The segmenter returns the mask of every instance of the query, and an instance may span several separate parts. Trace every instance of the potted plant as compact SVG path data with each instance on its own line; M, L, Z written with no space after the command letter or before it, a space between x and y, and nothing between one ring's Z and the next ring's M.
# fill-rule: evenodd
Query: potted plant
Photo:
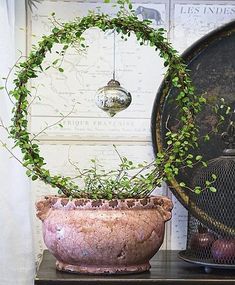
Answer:
M139 21L133 10L130 1L119 1L119 11L116 17L112 18L105 14L92 12L80 19L55 25L50 35L44 36L32 50L26 60L17 64L16 77L14 81L15 88L9 93L15 102L13 110L13 123L8 131L11 138L15 141L15 145L21 149L23 156L22 165L27 168L27 174L33 181L38 179L51 186L58 189L60 196L47 196L36 203L38 217L42 220L44 240L48 248L57 259L57 269L67 271L87 273L127 273L147 271L150 267L149 260L160 247L163 241L165 222L171 218L172 203L167 197L159 196L150 197L153 189L164 181L171 181L178 173L180 167L189 167L202 161L202 157L192 155L189 149L197 147L198 128L195 123L195 115L201 110L201 106L205 101L203 97L195 96L193 87L187 69L181 58L166 39L164 29L155 29L151 27L151 22L147 20ZM120 164L118 169L108 172L97 169L96 160L90 169L84 171L78 170L78 178L83 180L83 187L79 186L72 178L59 175L52 175L40 153L37 142L28 130L27 112L29 103L28 98L30 94L27 84L32 78L36 78L43 69L42 64L47 53L51 51L54 44L62 44L62 57L69 47L86 48L86 44L82 35L88 28L97 27L103 31L114 30L126 39L133 33L141 45L148 44L154 48L164 60L164 64L168 69L166 76L169 81L179 91L175 102L180 106L180 128L175 132L171 131L167 132L167 144L164 150L158 153L155 160L149 164L145 163L138 165L117 153L120 158ZM57 59L52 63L56 67ZM199 192L201 190L198 186L195 190ZM212 182L208 181L208 188ZM60 66L59 71L64 72Z

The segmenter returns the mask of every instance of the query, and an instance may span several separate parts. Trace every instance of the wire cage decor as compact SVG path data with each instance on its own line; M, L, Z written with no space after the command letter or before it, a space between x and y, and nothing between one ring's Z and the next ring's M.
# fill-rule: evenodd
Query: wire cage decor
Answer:
M217 178L213 186L217 189L216 194L206 190L199 195L192 193L189 196L189 206L188 229L186 250L179 253L180 257L185 260L205 267L205 271L209 272L214 268L228 268L235 269L235 113L233 113L226 132L222 133L221 137L226 146L221 156L213 159L208 162L208 167L196 170L193 181L194 185L205 187L205 181L210 179L212 174L215 174ZM202 223L197 214L198 209L202 210L199 216L204 218Z

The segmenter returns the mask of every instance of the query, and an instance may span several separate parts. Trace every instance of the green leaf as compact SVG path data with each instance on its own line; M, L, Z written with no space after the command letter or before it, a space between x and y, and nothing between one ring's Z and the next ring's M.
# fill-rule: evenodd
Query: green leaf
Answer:
M200 103L206 103L206 99L204 97L200 97L199 100Z
M37 175L33 175L32 178L33 182L34 181L38 179L38 176Z
M57 59L51 63L54 65L56 65L59 61L59 59Z
M64 69L60 67L57 69L61 72L64 72Z
M58 33L59 32L59 28L56 27L52 29L53 34L54 33Z
M194 192L196 193L194 194L201 194L202 191L200 190L202 189L196 188Z
M26 173L27 176L30 177L32 173L32 171L31 170L27 170Z
M167 61L164 62L164 67L167 67L169 64L169 62Z
M209 135L205 135L204 137L204 141L209 141L210 139Z
M206 162L202 161L202 165L205 167L207 167L208 166Z
M214 174L212 174L212 179L216 180L217 178L218 177Z
M201 155L197 155L195 159L197 160L195 161L198 161L202 159L202 156Z
M226 115L230 113L231 108L232 107L228 106L226 111Z
M217 190L215 187L209 187L209 190L214 193L218 191Z

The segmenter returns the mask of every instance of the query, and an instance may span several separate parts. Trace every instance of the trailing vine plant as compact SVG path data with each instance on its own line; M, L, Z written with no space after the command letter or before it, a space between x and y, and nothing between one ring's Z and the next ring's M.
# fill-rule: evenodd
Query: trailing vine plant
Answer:
M132 8L132 4L127 0L118 0L119 10L116 17L112 18L108 15L101 12L90 12L86 17L74 19L74 21L55 24L50 35L44 35L38 43L32 50L25 61L17 64L16 78L14 80L14 89L10 93L15 103L13 114L12 125L9 130L10 136L15 142L15 146L19 147L23 154L23 164L27 169L27 175L33 180L39 179L57 189L66 196L72 197L98 199L129 198L140 198L149 195L156 186L160 186L163 181L171 181L178 173L180 168L191 167L197 163L202 162L202 156L190 154L190 149L198 147L198 128L195 122L195 117L200 111L205 100L202 96L195 96L193 86L186 66L177 52L168 41L165 35L165 30L161 28L155 30L151 25L151 21L147 20L140 21ZM118 169L110 172L98 171L96 161L93 161L93 166L89 169L82 171L76 166L79 173L77 178L83 178L86 185L82 188L75 182L74 178L51 174L50 170L46 168L46 163L40 152L39 146L28 131L28 120L27 120L30 91L27 85L31 79L36 78L43 69L42 65L47 53L51 52L54 44L62 44L62 56L70 46L80 50L87 48L83 35L85 31L94 27L98 28L102 31L115 30L125 41L131 34L135 35L140 45L147 44L157 51L164 62L164 66L168 68L166 75L166 80L179 90L176 101L180 108L180 121L181 127L175 132L168 130L167 135L167 145L165 149L157 154L156 159L149 164L133 165L133 162L122 156L117 152L120 157L121 162ZM211 181L208 181L207 186L211 191L216 191L211 185L216 178L213 176ZM129 176L128 171L137 170L136 174ZM204 189L196 187L194 192L199 193ZM58 71L63 72L62 66ZM56 59L52 64L56 65Z

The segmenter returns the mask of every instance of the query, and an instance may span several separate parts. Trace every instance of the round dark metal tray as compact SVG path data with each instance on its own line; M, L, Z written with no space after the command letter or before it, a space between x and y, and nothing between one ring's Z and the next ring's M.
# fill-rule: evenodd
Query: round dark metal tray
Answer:
M193 45L182 55L188 67L191 71L191 75L193 83L196 88L196 95L204 95L208 102L197 118L198 124L200 127L200 137L204 136L214 128L217 121L217 117L213 110L214 104L221 104L221 99L224 98L226 104L230 106L232 111L235 107L235 20L216 30L215 30L199 40ZM157 94L154 104L152 113L151 126L153 147L155 153L166 146L165 135L168 128L177 130L178 119L177 121L178 107L175 103L175 99L177 92L167 80L164 80ZM226 130L230 116L226 116L224 122L219 127L218 133L212 133L209 142L205 142L203 138L199 140L199 153L203 155L204 159L209 160L213 158L219 157L222 153L224 146L220 138L221 133ZM192 214L199 220L208 227L214 230L219 230L224 232L235 233L234 227L221 221L221 216L213 213L206 207L196 207L191 207ZM192 177L194 177L195 169L190 170L182 169L174 181L172 181L171 190L180 202L188 209L196 201L188 191L181 188L179 184L182 180L191 187Z
M235 269L235 264L220 264L216 263L211 259L206 259L202 261L197 259L193 257L185 250L178 252L178 257L183 260L187 262L192 263L196 265L204 267L206 273L209 273L213 271L213 269L229 269L227 270Z

